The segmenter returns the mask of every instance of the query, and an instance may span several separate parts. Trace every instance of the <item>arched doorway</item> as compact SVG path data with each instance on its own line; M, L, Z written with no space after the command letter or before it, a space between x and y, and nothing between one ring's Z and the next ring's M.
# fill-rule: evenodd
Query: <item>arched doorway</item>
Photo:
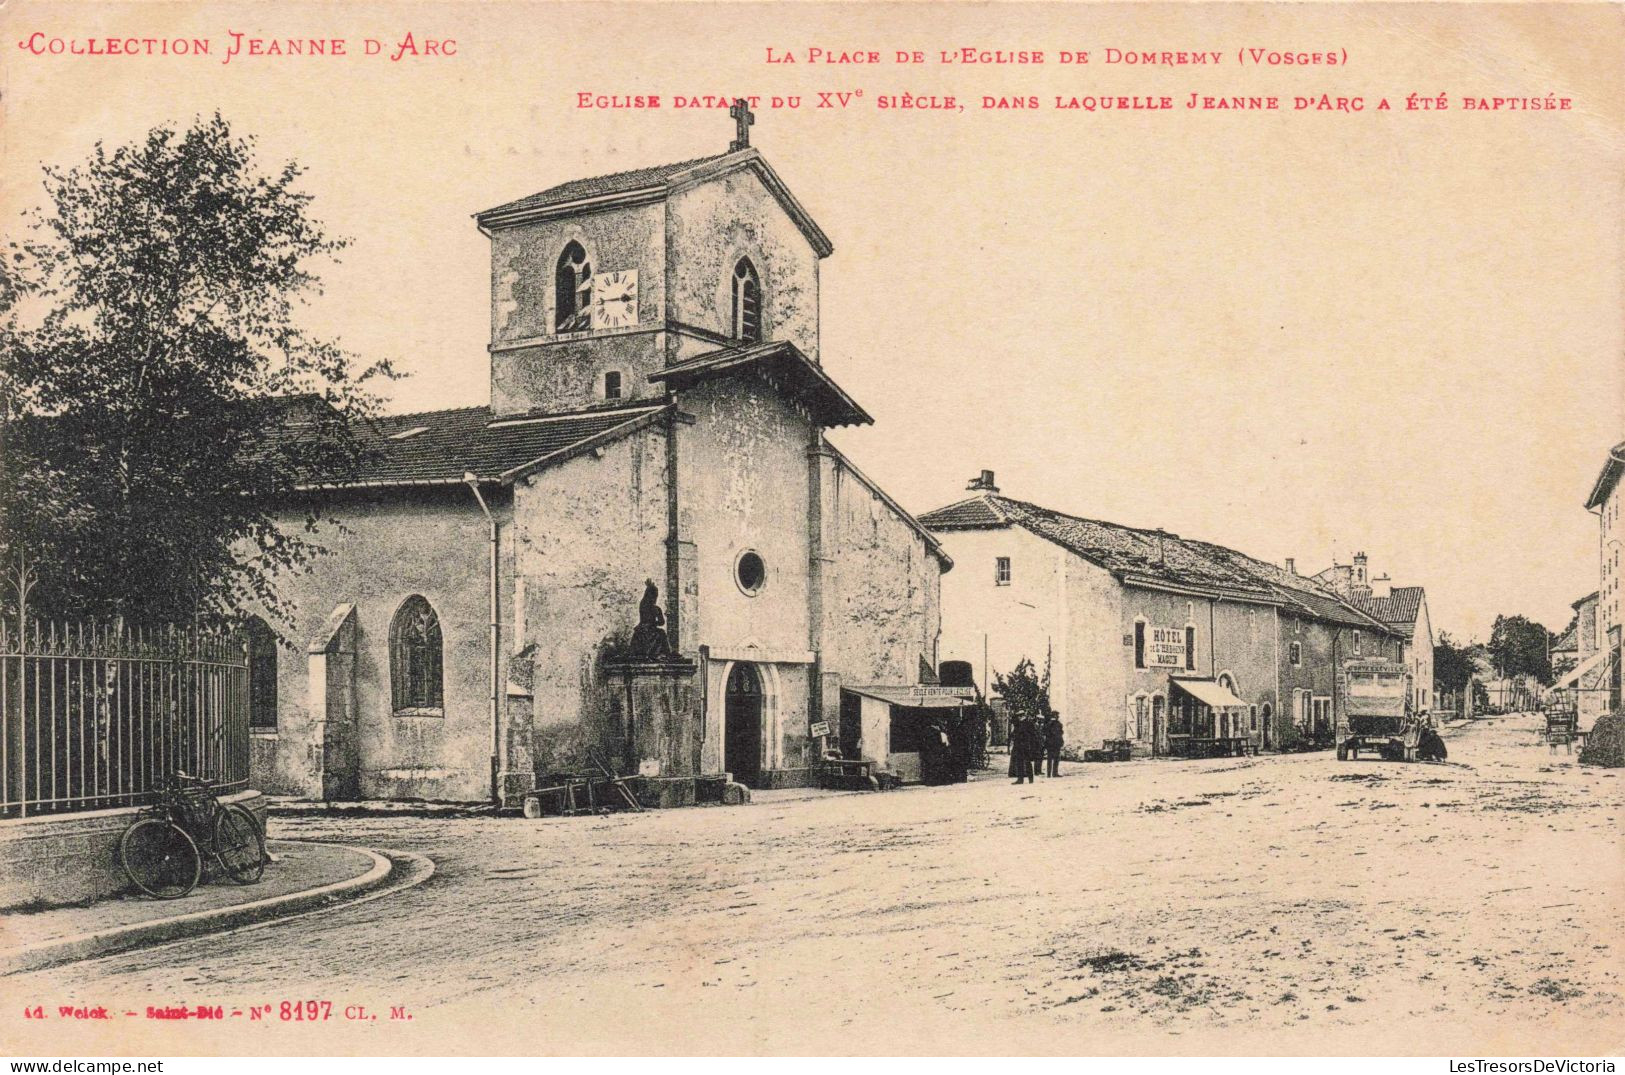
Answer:
M753 664L738 661L731 670L727 680L725 696L724 765L735 781L754 787L760 779L762 756L763 695L761 679Z

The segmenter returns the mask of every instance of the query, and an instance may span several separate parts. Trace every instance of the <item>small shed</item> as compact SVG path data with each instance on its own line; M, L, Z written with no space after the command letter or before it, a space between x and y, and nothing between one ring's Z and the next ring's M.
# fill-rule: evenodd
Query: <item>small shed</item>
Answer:
M875 770L893 773L902 783L940 783L965 777L941 775L945 772L962 772L964 765L959 740L963 738L963 723L977 704L975 688L926 685L904 686L843 686L841 742L843 756L871 761Z

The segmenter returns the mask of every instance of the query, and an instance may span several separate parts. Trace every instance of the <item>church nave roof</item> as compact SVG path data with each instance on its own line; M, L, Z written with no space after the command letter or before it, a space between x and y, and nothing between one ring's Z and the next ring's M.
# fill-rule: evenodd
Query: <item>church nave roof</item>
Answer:
M666 409L664 403L644 403L564 413L493 417L490 407L480 406L388 416L373 420L363 437L370 452L357 472L335 481L313 476L300 487L309 489L453 484L463 482L465 473L473 473L480 481L507 483L534 470L652 424ZM289 427L284 435L295 435L295 428Z

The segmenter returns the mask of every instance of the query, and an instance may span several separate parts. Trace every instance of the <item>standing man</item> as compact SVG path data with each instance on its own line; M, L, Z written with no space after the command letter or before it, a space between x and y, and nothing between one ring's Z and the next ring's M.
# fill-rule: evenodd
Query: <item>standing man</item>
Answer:
M1016 778L1013 783L1017 784L1032 782L1036 760L1032 751L1033 736L1032 731L1033 719L1023 714L1015 717L1012 724L1010 740L1010 775Z
M1045 753L1047 760L1047 777L1059 777L1059 763L1061 751L1064 744L1064 730L1058 712L1051 711L1045 723L1043 731Z

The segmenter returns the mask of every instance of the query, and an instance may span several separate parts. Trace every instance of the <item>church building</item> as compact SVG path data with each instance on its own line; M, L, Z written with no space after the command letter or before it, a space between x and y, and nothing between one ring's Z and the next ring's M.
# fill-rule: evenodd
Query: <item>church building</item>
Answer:
M490 405L388 417L372 433L377 451L363 472L333 483L314 476L302 494L344 524L317 537L329 553L283 587L302 653L277 645L264 628L253 651L254 784L269 792L337 799L514 800L543 779L598 764L642 778L646 794L663 804L683 804L724 775L753 788L810 783L821 752L839 742L843 686L911 688L937 662L940 576L952 566L940 543L826 439L825 430L872 421L826 370L820 352L819 271L833 244L749 139L749 113L737 107L738 137L725 154L564 183L474 216L491 245ZM308 504L290 505L290 525Z

